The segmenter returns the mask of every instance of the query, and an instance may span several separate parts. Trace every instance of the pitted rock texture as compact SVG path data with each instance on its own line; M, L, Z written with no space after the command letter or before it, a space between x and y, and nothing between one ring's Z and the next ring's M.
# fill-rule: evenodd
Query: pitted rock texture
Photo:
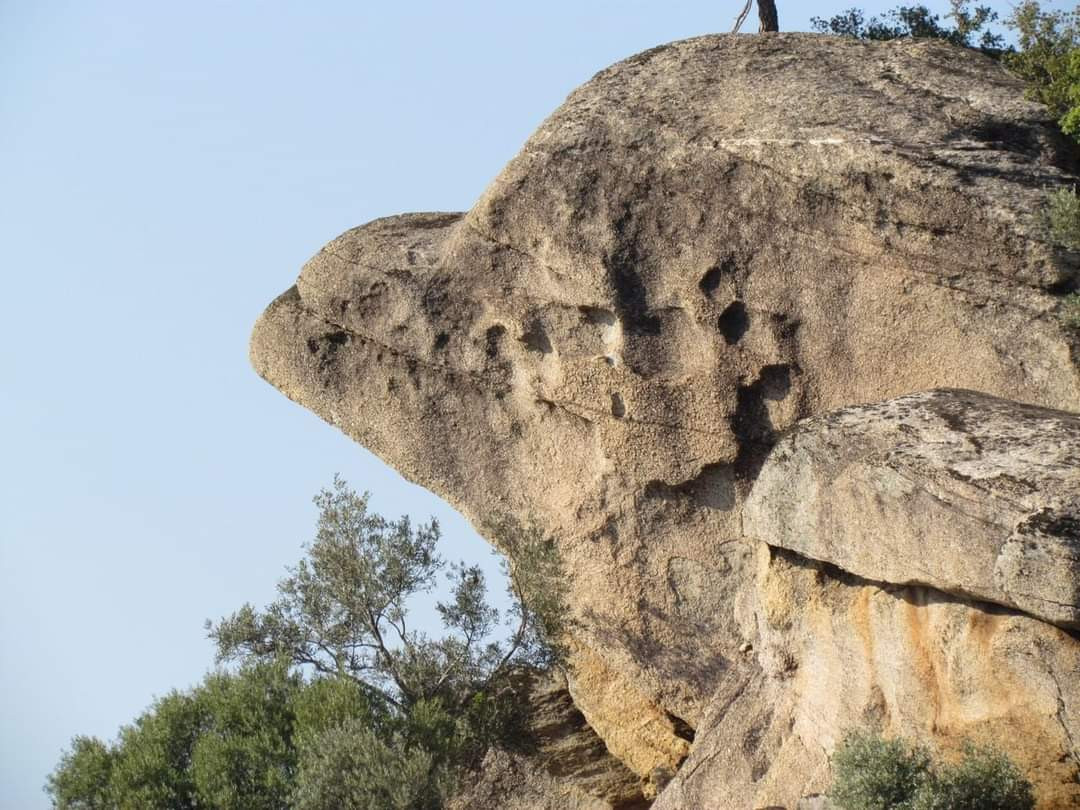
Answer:
M1080 628L1080 415L1028 406L968 391L939 390L841 410L802 421L779 441L767 459L743 512L747 535L872 580L898 584L918 583L1011 607L1064 627Z
M608 751L573 703L564 676L551 672L526 674L522 688L522 701L527 707L527 732L519 751L495 749L489 751L478 773L472 775L463 791L449 803L449 810L645 810L649 805L643 794L641 781Z
M446 498L477 525L507 515L534 522L558 539L568 573L581 667L612 673L594 695L585 677L574 693L599 735L644 779L686 753L684 729L702 724L714 694L738 669L762 679L761 664L740 652L758 642L754 546L742 538L742 505L776 433L805 416L939 386L962 386L1049 408L1080 410L1076 339L1057 316L1078 259L1047 244L1039 224L1047 189L1074 182L1070 152L1043 108L1022 99L1022 87L990 59L936 42L867 43L838 38L787 35L702 37L654 49L611 67L577 90L543 125L467 214L411 214L376 221L334 239L305 266L296 285L267 308L252 336L252 360L264 378L366 446L406 476ZM609 708L620 694L648 715L647 734L635 742L630 719Z

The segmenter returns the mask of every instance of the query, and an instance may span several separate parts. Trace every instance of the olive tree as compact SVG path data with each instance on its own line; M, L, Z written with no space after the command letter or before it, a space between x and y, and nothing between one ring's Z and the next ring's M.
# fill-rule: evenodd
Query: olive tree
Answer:
M278 585L278 598L262 611L248 605L217 623L206 622L220 661L240 661L240 668L210 673L200 686L161 697L110 744L78 736L48 779L46 790L59 810L171 810L212 807L224 810L388 810L436 810L453 791L459 773L480 760L490 743L507 743L520 730L519 668L549 666L562 654L557 642L565 633L564 584L555 545L539 531L507 520L493 522L487 530L509 554L505 564L512 601L504 614L488 603L485 578L479 566L446 562L435 550L441 535L436 521L414 526L406 517L392 522L368 510L368 494L357 494L339 479L315 498L319 511L316 533L304 557ZM436 604L444 631L436 637L412 625L408 611L413 598L430 591L443 574L450 578L449 596Z
M368 493L358 494L338 477L331 488L315 496L319 514L315 539L306 548L307 554L278 585L278 598L261 612L248 604L229 617L206 625L220 661L286 658L296 665L355 682L375 701L403 713L420 702L437 700L457 712L478 695L489 691L516 666L550 664L565 622L561 601L565 591L555 544L536 530L504 520L491 524L500 545L509 552L504 564L513 604L505 618L488 600L485 578L480 566L446 562L435 550L441 535L436 520L414 526L406 516L393 522L368 510ZM441 573L450 579L450 598L436 603L444 633L436 637L410 624L409 600L433 589Z

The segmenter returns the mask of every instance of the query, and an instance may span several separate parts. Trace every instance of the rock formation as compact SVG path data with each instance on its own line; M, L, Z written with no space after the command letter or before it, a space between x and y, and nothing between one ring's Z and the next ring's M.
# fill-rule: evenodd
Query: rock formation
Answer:
M1022 87L989 58L929 40L879 43L789 34L703 37L653 49L607 69L569 96L466 214L410 214L372 222L332 240L260 318L252 339L252 360L260 375L481 525L508 515L536 523L558 540L570 581L570 606L579 623L569 680L574 702L613 753L656 791L668 783L655 807L791 807L827 784L828 754L844 726L866 721L949 745L968 731L1013 745L1017 728L1054 763L1016 752L1038 774L1044 809L1080 801L1075 741L1080 739L1075 616L1075 544L1038 510L1076 515L1075 455L1059 454L1061 487L1046 504L1038 496L984 504L1003 534L988 530L965 569L966 525L957 512L932 547L944 567L912 577L915 556L881 559L869 518L836 537L806 537L852 511L820 504L814 517L777 505L763 537L744 532L744 508L777 435L807 417L942 386L970 389L1041 408L1080 411L1080 339L1058 318L1063 294L1078 282L1077 257L1048 243L1041 220L1047 189L1074 181L1074 157L1042 107L1022 99ZM822 443L801 480L831 480L816 463L871 455L847 488L853 505L898 470L947 478L984 434L954 430L955 447L887 459L894 403L877 408L882 425L858 433L864 449L829 448L828 430L798 441ZM1055 476L1023 455L993 462L1039 487ZM768 466L771 505L782 498L786 468ZM960 500L981 486L957 480L945 494ZM905 528L916 548L925 525L913 517ZM893 515L907 508L899 495L876 514ZM1006 447L1010 427L993 428ZM1023 513L1031 531L1009 523Z
M1017 609L1062 627L1080 629L1080 416L1022 405L971 392L943 391L904 397L878 405L848 408L798 423L772 450L744 510L745 533L812 560L827 562L866 579L897 584L915 583Z
M564 677L554 672L544 676L526 673L526 683L521 686L521 700L526 706L526 732L519 751L490 750L475 778L449 806L447 810L645 810L650 804L643 796L641 782L628 768L611 755L574 705Z
M1077 771L1080 751L1080 640L1052 624L1074 625L1080 573L1080 417L965 391L933 391L805 419L784 435L767 458L743 511L747 539L758 539L759 633L753 658L765 677L749 667L729 703L714 701L726 713L700 726L693 754L658 808L699 807L729 783L733 766L745 769L736 782L755 784L754 806L792 806L791 773L809 775L800 792L823 792L829 779L822 749L831 750L846 729L869 725L919 740L931 737L947 752L969 739L1002 746L1039 786L1043 807L1073 807L1080 799ZM728 770L694 767L721 756ZM751 751L742 748L748 736L756 741Z

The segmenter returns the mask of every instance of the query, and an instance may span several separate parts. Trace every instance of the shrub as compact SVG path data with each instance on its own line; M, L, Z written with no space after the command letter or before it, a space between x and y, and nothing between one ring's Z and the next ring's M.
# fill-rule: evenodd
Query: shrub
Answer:
M566 586L556 544L537 529L502 520L491 529L510 558L505 564L512 604L502 613L489 602L480 567L446 563L434 550L441 534L435 521L415 527L406 517L394 522L367 511L367 500L336 478L334 488L315 497L320 512L316 535L304 558L279 585L279 599L262 612L248 605L210 629L221 659L239 659L239 670L210 673L200 686L160 698L111 744L78 736L44 786L58 808L72 810L280 810L295 806L308 809L435 810L462 773L478 764L491 745L526 745L518 687L523 673L556 663L564 652L557 642L569 627L564 601ZM435 638L410 626L408 611L414 597L430 590L440 574L448 574L450 597L435 604L446 632Z
M1044 11L1036 0L1025 0L1017 5L1006 24L1017 32L1019 50L1005 55L1005 63L1008 68L1029 82L1028 96L1045 104L1057 119L1063 131L1075 139L1080 140L1080 13L1076 11Z
M911 804L911 810L1030 810L1035 806L1032 785L1007 756L991 748L967 746L963 760L955 764L939 766L917 792Z
M44 787L58 810L182 810L186 808L214 808L218 810L283 810L289 806L297 768L298 751L318 736L350 719L381 731L385 719L375 711L360 688L348 680L320 678L308 682L298 673L289 671L287 662L264 662L245 667L236 672L211 672L200 685L184 692L175 691L158 700L131 724L122 728L117 740L110 745L94 738L76 737Z
M854 732L847 735L833 755L834 782L830 794L833 805L840 810L1033 810L1034 800L1032 785L1006 755L991 748L965 745L963 758L955 764L933 762L925 748L897 739L888 740L869 732Z
M1065 297L1061 317L1066 325L1075 329L1080 330L1080 293L1073 293Z
M955 26L943 25L940 21L940 16L935 14L925 5L899 6L885 13L883 17L872 16L868 19L863 11L857 8L850 8L828 19L811 17L811 28L817 32L880 41L908 38L920 38L941 39L962 47L975 48L994 54L1000 53L1004 45L1004 38L988 29L998 19L998 14L987 6L979 6L969 9L969 3L964 0L950 0L951 11L945 17L954 20Z
M1080 250L1080 199L1073 188L1060 188L1049 194L1046 210L1046 224L1052 241L1070 250Z
M430 752L421 748L407 745L401 737L382 738L360 721L351 720L316 737L302 752L292 806L299 810L437 810L441 805L448 782L447 769L438 765Z
M47 777L46 791L52 799L54 808L58 810L107 810L116 806L111 788L111 780L115 756L104 742L96 738L78 735L72 742L71 749L64 753L55 771Z
M927 751L898 739L888 740L869 732L855 732L847 735L835 752L833 758L834 779L831 795L833 803L841 810L888 810L905 807L928 777L931 760Z

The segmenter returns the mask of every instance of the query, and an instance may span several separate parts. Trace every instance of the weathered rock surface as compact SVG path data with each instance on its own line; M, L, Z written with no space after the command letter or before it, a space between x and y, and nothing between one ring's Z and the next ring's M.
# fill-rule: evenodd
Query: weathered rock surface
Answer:
M810 559L823 561L868 579L897 584L920 584L1008 606L1064 627L1080 628L1080 415L1032 407L971 392L942 390L903 397L883 403L847 408L801 422L776 445L758 477L743 514L746 534Z
M1007 752L1035 784L1039 809L1066 810L1080 803L1080 640L1063 629L1003 608L950 596L931 588L874 585L820 563L810 563L786 551L771 551L763 544L759 547L760 637L752 656L761 669L750 663L729 669L698 732L693 750L673 782L654 804L654 810L685 810L689 808L794 808L801 797L824 793L830 783L829 756L847 729L868 727L933 745L945 753L957 753L965 739L994 745Z
M491 750L465 790L449 804L449 810L644 810L650 803L643 797L641 781L617 759L611 755L574 705L563 677L555 673L530 676L523 689L528 708L527 737L523 742L526 751Z
M687 727L699 729L694 751L668 792L678 792L708 723L734 728L755 711L744 699L721 713L725 689L775 699L775 733L800 716L796 690L780 692L772 656L790 655L797 673L804 650L763 622L756 545L743 538L742 506L777 432L808 416L938 386L960 386L1043 407L1080 411L1077 340L1056 315L1078 259L1047 244L1039 223L1047 187L1074 182L1072 159L1044 109L1021 98L1021 87L989 59L935 42L868 43L804 35L702 37L654 49L605 70L577 91L549 118L467 214L412 214L375 221L336 238L305 266L296 285L268 307L252 335L252 363L267 380L365 445L406 476L441 495L479 525L492 516L513 515L537 523L558 539L570 578L570 606L580 623L573 694L591 726L638 775L657 787L687 751ZM762 785L804 781L797 757L761 760L724 772L726 805L745 808ZM822 764L833 731L806 721L799 736ZM824 669L822 689L842 691L844 669ZM848 590L842 590L836 621L850 610ZM883 628L900 626L896 611L884 610Z

